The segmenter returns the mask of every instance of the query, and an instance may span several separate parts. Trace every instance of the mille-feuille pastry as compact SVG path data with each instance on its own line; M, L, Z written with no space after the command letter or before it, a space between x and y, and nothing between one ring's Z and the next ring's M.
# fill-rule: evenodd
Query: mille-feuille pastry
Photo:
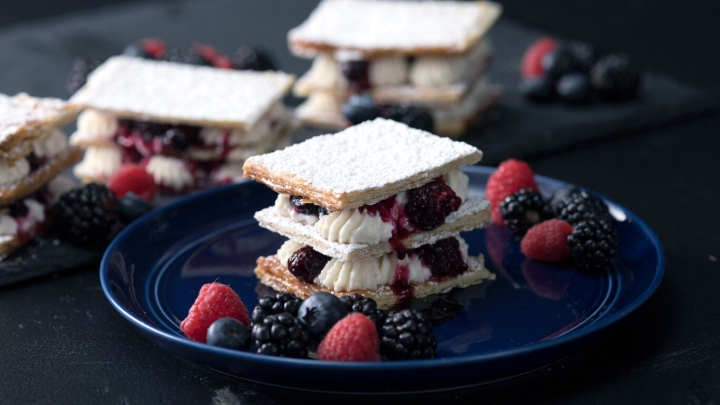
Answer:
M22 93L12 97L0 94L0 260L26 243L39 233L48 223L47 209L63 193L73 187L70 180L59 175L82 157L82 149L69 146L65 134L59 129L77 117L77 109L58 99L34 98Z
M376 119L349 128L337 134L319 136L276 152L249 158L244 165L245 176L265 184L279 193L275 205L255 213L261 226L290 238L274 256L259 258L255 272L263 284L304 297L316 291L326 291L341 295L358 293L376 300L381 307L389 307L412 296L420 297L474 284L493 277L484 267L482 256L468 257L468 248L458 232L485 227L489 223L490 205L485 199L469 196L468 177L459 169L462 165L478 163L483 154L475 147L439 137L390 120Z
M240 181L242 177L242 163L249 156L274 150L287 144L295 124L293 116L282 104L282 99L292 85L294 76L280 72L238 71L147 60L125 56L117 56L109 59L89 76L87 82L70 100L73 105L85 109L78 118L77 131L70 138L71 143L86 148L84 160L73 169L76 176L87 182L104 182L124 163L140 163L153 176L161 191L178 193L219 184Z
M306 21L289 32L288 39L291 51L299 57L314 58L313 67L294 85L294 94L309 99L295 111L299 118L307 124L324 127L345 127L346 121L341 108L351 94L368 91L379 105L419 106L427 109L434 120L434 134L457 137L488 108L492 105L502 92L499 86L490 84L484 75L494 52L485 36L502 12L498 4L486 1L459 2L450 1L323 0Z

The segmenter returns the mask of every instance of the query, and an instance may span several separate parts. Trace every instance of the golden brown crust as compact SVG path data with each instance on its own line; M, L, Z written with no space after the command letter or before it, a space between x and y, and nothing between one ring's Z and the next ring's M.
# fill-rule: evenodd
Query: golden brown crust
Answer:
M65 151L51 159L41 167L30 174L18 182L9 186L0 188L0 205L6 205L23 198L33 193L42 187L55 177L70 167L81 159L83 153L81 148L71 147Z
M65 103L62 107L54 108L48 119L41 121L33 121L21 126L14 132L6 137L0 144L0 154L5 159L9 161L13 161L28 155L36 142L41 140L54 129L62 127L72 122L79 112L79 108ZM26 95L17 95L32 101L33 99L38 106L42 105L43 99L35 99Z
M16 236L5 236L0 239L0 261L6 258L10 254L17 249L22 246L18 237Z
M389 286L384 286L376 290L335 291L321 285L301 281L290 274L277 257L277 255L266 257L257 258L257 266L254 271L261 282L277 291L291 293L304 299L315 292L322 291L328 292L338 296L357 294L374 299L377 303L379 308L386 309L391 308L398 303L398 298ZM475 258L469 258L468 263L470 269L458 276L439 281L429 281L422 284L413 285L413 298L422 298L435 294L445 293L454 288L462 288L477 284L483 281L495 279L495 275L489 272L484 266L484 259L482 255Z

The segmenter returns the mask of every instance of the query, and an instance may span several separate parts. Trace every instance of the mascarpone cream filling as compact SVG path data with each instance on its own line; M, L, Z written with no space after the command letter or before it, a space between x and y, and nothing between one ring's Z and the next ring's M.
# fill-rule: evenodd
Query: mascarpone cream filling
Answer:
M393 57L383 57L372 60L369 65L369 79L372 86L390 86L403 84L407 81L408 75L408 64L404 56L395 56Z
M50 158L56 156L67 149L68 145L67 139L65 135L61 130L56 129L50 132L50 133L44 141L36 143L34 146L34 152L36 156Z
M16 220L12 217L8 215L0 215L0 236L13 236L17 234L18 229L18 225Z
M447 85L461 82L467 78L473 70L473 67L478 64L492 52L489 42L485 40L481 42L474 47L465 55L450 57L429 56L417 58L411 67L409 76L412 84L419 87L431 87Z
M114 117L108 114L89 109L84 111L77 118L78 138L84 138L89 139L98 138L104 140L111 139L117 131L118 127L118 120Z
M100 179L109 177L121 166L121 152L119 147L113 144L102 146L91 146L86 149L83 160L76 165L73 172L78 178L87 178Z
M194 184L194 180L192 174L188 170L182 160L165 156L157 155L150 158L146 167L147 172L152 175L156 184L161 185L179 191Z
M5 186L17 182L30 173L30 165L26 158L20 158L11 164L5 160L0 160L0 186Z
M321 88L328 89L343 88L346 84L346 80L342 73L338 62L330 55L325 53L321 53L315 58L311 67L307 75L309 81L315 86Z

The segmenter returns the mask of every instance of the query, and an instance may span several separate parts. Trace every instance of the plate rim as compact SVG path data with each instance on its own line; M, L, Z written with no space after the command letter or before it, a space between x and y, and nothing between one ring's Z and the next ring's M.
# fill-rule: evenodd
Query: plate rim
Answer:
M253 183L246 182L217 187L184 196L164 206L155 209L136 220L115 237L103 255L99 270L102 290L110 304L132 325L155 338L195 350L208 351L216 355L228 355L252 363L271 365L310 368L316 368L359 371L396 370L407 369L410 365L414 370L462 367L471 364L501 360L549 350L577 341L583 340L612 326L634 312L652 296L662 282L666 266L664 249L657 235L641 218L623 206L597 193L603 200L620 208L641 230L643 234L648 235L657 259L657 265L654 271L652 282L639 296L620 311L614 313L583 328L573 330L554 339L538 341L519 347L490 353L463 355L454 357L386 362L358 362L320 361L309 359L297 359L269 356L221 348L193 341L167 332L145 322L131 313L115 299L107 280L109 264L116 249L130 235L157 216L181 206L217 193L225 192L230 188L250 187ZM488 166L475 165L462 167L464 171L477 174L490 174L497 168ZM547 183L561 186L569 183L541 175L535 175L539 183Z

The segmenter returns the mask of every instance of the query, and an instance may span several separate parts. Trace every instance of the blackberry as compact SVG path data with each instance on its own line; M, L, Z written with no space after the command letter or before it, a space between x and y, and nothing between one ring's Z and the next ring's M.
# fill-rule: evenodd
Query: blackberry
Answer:
M553 212L549 204L543 200L542 196L538 191L530 189L524 189L507 197L500 205L500 209L503 219L505 225L516 238L521 238L534 225L554 217Z
M81 188L72 190L62 196L53 209L56 225L66 239L81 246L96 249L105 247L111 238L122 224L115 212L117 201L112 190L102 185L91 183Z
M579 268L583 270L593 271L602 270L614 256L616 256L619 244L619 239L617 230L610 222L590 220L580 222L574 226L572 233L567 237L567 243L572 259Z
M312 283L315 277L319 274L330 259L331 258L316 251L311 246L306 246L293 253L288 261L288 268L289 272L299 279L308 283Z
M579 105L589 104L592 101L593 89L588 75L581 72L573 72L564 75L558 79L556 86L556 91L560 99L568 104Z
M641 78L639 70L632 64L628 55L624 54L611 54L599 60L592 69L591 75L592 83L600 96L609 101L623 101L635 98L639 90Z
M279 314L267 316L262 323L254 324L252 328L252 338L259 354L272 355L277 356L302 358L307 356L307 346L309 345L311 337L297 318L287 313L281 313Z
M519 90L525 98L531 101L543 103L544 102L552 102L557 96L555 89L555 78L548 76L540 76L538 77L529 77L522 80L519 85Z
M231 59L234 69L241 70L252 70L259 71L276 70L275 64L269 54L263 50L259 48L246 45L242 45L231 55Z
M182 46L180 47L174 47L167 50L164 55L164 60L177 63L202 66L212 66L211 62L207 60L201 55L197 51L194 46Z
M353 294L351 295L347 295L340 297L348 312L349 313L361 313L365 315L374 322L379 334L388 315L388 311L377 308L377 302L371 298L366 298L359 294Z
M556 208L556 215L558 219L561 219L573 225L585 220L593 220L604 221L610 223L612 218L606 205L603 200L591 193L586 191L577 191L562 198Z
M413 128L430 132L434 132L434 119L428 110L424 108L415 106L389 105L384 108L383 114L386 118L403 123Z
M101 60L79 57L74 60L71 67L69 75L66 82L66 89L69 94L73 94L84 85L89 74L97 68L102 62Z
M437 344L430 321L426 317L423 313L417 310L405 309L387 317L381 332L381 353L387 360L399 360L431 358L435 357L435 351Z
M575 71L576 67L574 59L566 49L560 48L546 54L543 58L541 64L547 76L554 77L556 78Z
M343 116L353 125L355 125L365 121L372 120L381 116L381 110L369 94L354 94L343 104L342 109Z
M283 312L288 313L293 316L297 316L299 308L303 301L299 298L289 293L278 293L276 294L260 298L257 305L252 311L251 318L253 324L261 324L265 318L271 315L275 315Z
M468 265L463 260L459 247L459 242L457 238L453 237L449 237L438 241L433 244L425 245L417 249L421 260L424 263L429 267L433 277L439 278L460 275L468 269Z
M422 186L408 191L407 196L408 200L404 208L405 213L413 224L419 228L426 231L434 229L444 223L447 216L451 213L458 210L462 201L448 185L440 181L435 181Z
M589 73L601 55L601 53L597 47L587 42L576 40L572 40L563 45L563 47L572 58L574 62L576 69L582 72Z

